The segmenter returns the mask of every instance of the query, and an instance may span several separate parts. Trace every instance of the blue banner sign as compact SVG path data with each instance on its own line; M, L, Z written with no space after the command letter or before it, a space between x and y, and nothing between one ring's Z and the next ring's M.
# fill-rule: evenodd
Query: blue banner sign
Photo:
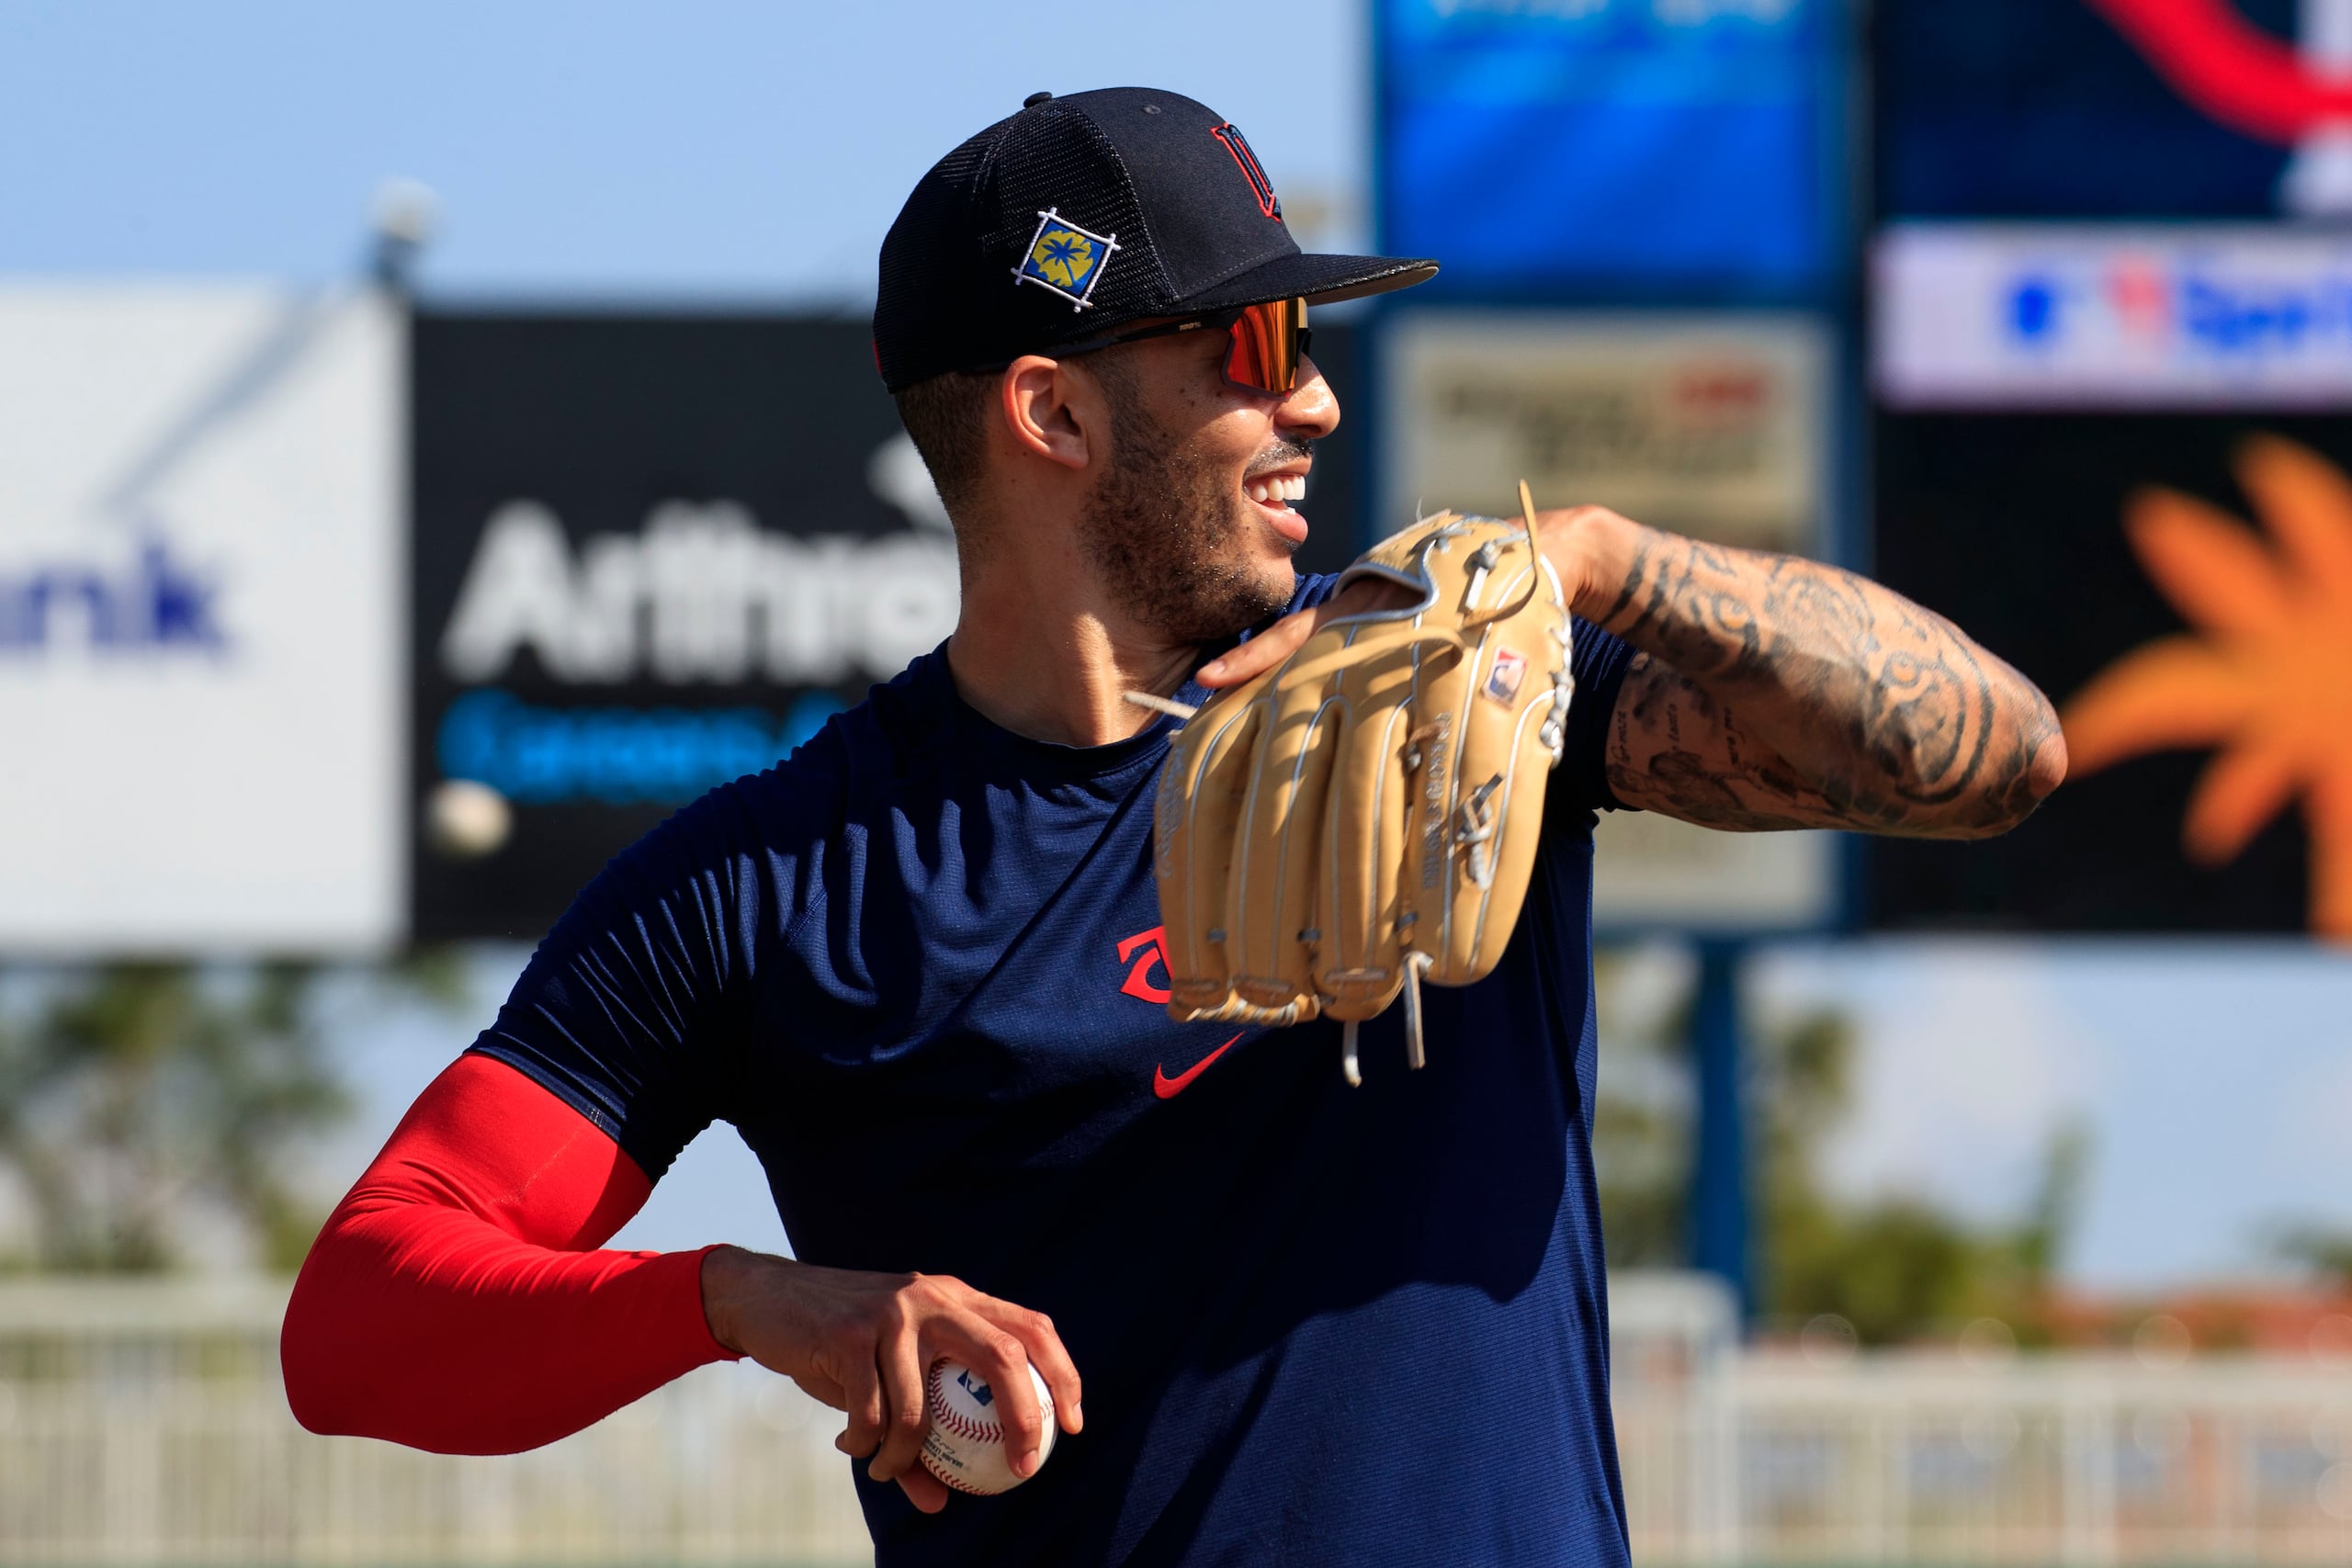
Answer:
M1549 291L1808 293L1829 280L1838 170L1841 0L1377 0L1380 240L1386 252L1437 257L1447 291L1533 295Z

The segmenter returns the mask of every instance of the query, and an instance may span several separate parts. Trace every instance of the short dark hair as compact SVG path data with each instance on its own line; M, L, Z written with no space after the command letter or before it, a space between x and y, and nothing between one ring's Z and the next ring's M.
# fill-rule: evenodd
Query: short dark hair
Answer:
M913 383L894 395L900 420L929 469L935 486L952 517L967 507L984 475L988 408L1001 378L1001 371L950 371Z

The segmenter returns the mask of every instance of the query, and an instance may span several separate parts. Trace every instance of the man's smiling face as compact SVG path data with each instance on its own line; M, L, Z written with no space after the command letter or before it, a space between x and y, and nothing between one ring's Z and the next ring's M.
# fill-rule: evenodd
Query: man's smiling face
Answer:
M1232 385L1222 375L1228 337L1219 331L1177 334L1105 349L1083 360L1103 387L1113 411L1112 449L1088 507L1083 536L1086 551L1131 617L1177 641L1218 642L1285 607L1296 586L1291 557L1308 536L1308 521L1289 503L1302 496L1313 460L1312 443L1337 428L1339 403L1310 361L1303 362L1297 389L1282 397Z

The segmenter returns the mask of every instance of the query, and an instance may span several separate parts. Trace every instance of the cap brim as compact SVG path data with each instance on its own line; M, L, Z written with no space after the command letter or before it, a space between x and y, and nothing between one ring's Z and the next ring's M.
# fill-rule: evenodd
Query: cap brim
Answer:
M1180 301L1175 309L1184 312L1207 311L1302 296L1311 304L1353 299L1411 287L1437 275L1439 264L1432 259L1304 254L1295 254L1278 258Z

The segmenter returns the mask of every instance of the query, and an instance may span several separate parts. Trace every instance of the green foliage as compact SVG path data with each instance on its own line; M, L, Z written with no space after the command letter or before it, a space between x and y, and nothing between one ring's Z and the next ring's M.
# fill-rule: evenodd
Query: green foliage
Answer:
M1981 1317L1999 1318L2025 1341L2037 1337L2041 1304L2069 1231L2088 1154L2087 1135L2078 1127L2055 1131L2037 1189L2024 1214L2013 1223L1976 1223L1914 1195L1896 1193L1857 1200L1832 1195L1822 1182L1817 1159L1826 1139L1850 1111L1853 1039L1849 1021L1835 1013L1815 1012L1766 1033L1760 1043L1762 1089L1758 1112L1765 1142L1760 1176L1766 1221L1764 1303L1767 1317L1800 1322L1823 1314L1845 1318L1864 1345L1899 1342Z
M1688 1201L1687 1166L1680 1145L1686 1122L1667 1110L1602 1094L1596 1108L1594 1137L1603 1230L1611 1265L1620 1268L1663 1268L1678 1266L1683 1258L1682 1228Z
M1988 1249L1949 1217L1917 1201L1899 1198L1846 1211L1818 1203L1776 1207L1770 1232L1767 1314L1797 1322L1827 1313L1846 1319L1864 1344L1883 1344L1915 1337L1927 1325L1995 1314L1983 1284Z
M1616 1268L1677 1267L1684 1258L1682 1230L1687 1202L1690 1091L1679 1019L1627 1018L1624 960L1603 949L1594 959L1602 1025L1602 1059L1593 1126L1596 1179L1610 1263Z
M185 963L114 963L53 981L26 1017L0 1017L0 1168L26 1200L33 1224L30 1251L8 1260L17 1268L84 1271L159 1271L186 1261L186 1224L193 1213L225 1218L247 1232L260 1262L281 1269L299 1262L324 1213L300 1192L286 1168L291 1145L345 1116L348 1100L326 1064L311 1014L315 972L305 964L264 964L238 976L209 976Z
M1847 1319L1863 1344L1904 1342L1983 1316L2003 1320L2023 1343L2043 1338L2039 1312L2070 1231L2089 1152L2087 1135L2077 1127L2054 1132L2039 1185L2025 1213L2012 1223L1979 1224L1911 1194L1846 1197L1828 1190L1819 1169L1820 1151L1850 1111L1854 1045L1850 1020L1823 1010L1751 1032L1750 1094L1762 1264L1760 1312L1767 1321L1795 1325L1826 1314ZM1691 1123L1687 1050L1688 998L1659 1015L1607 1032L1594 1136L1604 1224L1612 1266L1662 1266L1681 1262ZM1622 988L1622 965L1608 961L1599 970L1603 1021L1612 1020L1611 992Z
M2352 1290L2352 1232L2319 1224L2303 1223L2278 1226L2270 1238L2271 1251L2282 1260L2298 1266L2323 1286L2342 1290Z

